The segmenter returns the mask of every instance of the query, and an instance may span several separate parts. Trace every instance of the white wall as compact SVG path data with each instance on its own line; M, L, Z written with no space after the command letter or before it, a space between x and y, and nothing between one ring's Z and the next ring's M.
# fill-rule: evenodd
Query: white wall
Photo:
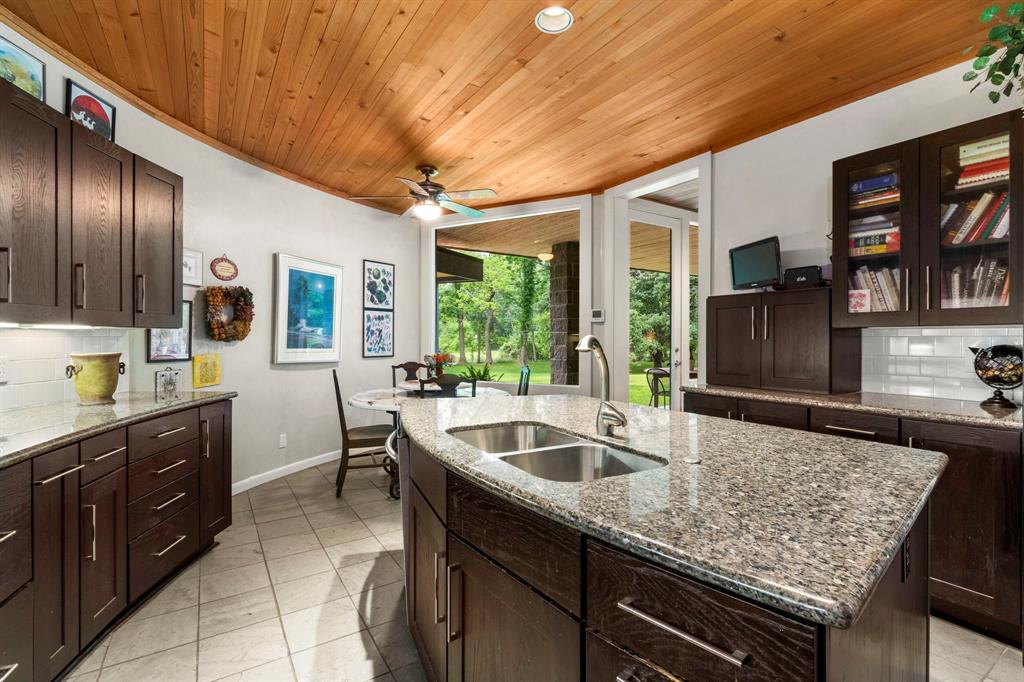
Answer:
M272 318L272 254L279 251L344 265L341 375L344 393L390 385L391 363L418 357L419 232L416 223L314 190L260 169L214 149L159 122L103 90L1 23L0 34L46 62L47 104L63 111L64 77L71 76L117 106L116 142L184 177L184 246L203 251L206 261L225 253L239 265L240 275L234 283L253 289L256 307L253 333L244 342L229 344L202 341L203 327L196 308L197 352L218 350L222 353L223 383L216 389L239 391L234 406L234 480L241 480L340 448L340 437L329 364L277 366L270 363ZM396 264L396 359L361 359L361 267L363 257ZM131 336L132 390L152 391L153 371L168 363L144 364L144 332L132 331ZM350 424L386 421L386 417L348 410ZM278 449L278 434L288 433L288 448ZM185 297L191 297L195 290L185 286ZM178 363L190 376L190 364ZM207 269L206 284L213 283Z

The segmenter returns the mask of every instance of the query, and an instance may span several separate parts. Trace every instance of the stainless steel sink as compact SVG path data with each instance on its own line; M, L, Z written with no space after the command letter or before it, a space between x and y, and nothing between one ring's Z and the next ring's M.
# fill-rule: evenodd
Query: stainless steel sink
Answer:
M581 438L541 425L519 424L510 424L497 426L464 430L451 432L452 436L489 454L506 453L582 442Z
M590 481L602 478L627 474L658 468L664 466L662 462L594 443L581 442L571 445L511 454L500 457L501 460L537 477L555 481L568 482Z

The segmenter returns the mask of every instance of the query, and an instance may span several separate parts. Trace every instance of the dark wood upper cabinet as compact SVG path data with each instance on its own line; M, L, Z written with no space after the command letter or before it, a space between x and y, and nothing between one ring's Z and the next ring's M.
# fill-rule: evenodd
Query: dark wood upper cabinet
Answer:
M758 318L761 308L760 294L738 294L709 297L707 301L707 340L709 351L707 358L707 382L713 384L748 387L759 387L761 380L760 324Z
M0 321L28 323L67 323L71 320L70 122L67 117L4 81L0 81Z
M446 556L446 535L445 528L416 486L410 486L410 495L407 557L409 568L409 624L429 679L441 681L447 679L446 652L446 626L447 601L445 592Z
M928 325L1022 323L1022 281L1021 206L1024 151L1021 130L1021 111L1015 110L921 138L921 208L920 239L923 292L920 322Z
M930 592L932 609L1018 642L1021 626L1021 432L932 423L903 419L902 440L905 445L943 452L949 457L949 462L931 497L930 548Z
M75 323L105 326L133 326L131 281L133 266L133 154L79 125L72 128L72 318Z
M52 680L79 653L79 470L84 467L79 464L78 444L33 458L33 490L32 507L33 525L34 605L33 642L35 678L43 680Z
M232 517L231 498L231 401L224 401L200 407L200 455L199 466L201 498L200 509L200 546L205 546L212 542L216 534L230 526Z
M182 293L182 240L183 182L181 177L140 157L135 155L134 247L134 323L136 327L171 328L180 326Z
M83 648L111 622L128 604L127 511L127 475L125 466L81 488L80 495L80 569L81 579L80 614L80 641Z

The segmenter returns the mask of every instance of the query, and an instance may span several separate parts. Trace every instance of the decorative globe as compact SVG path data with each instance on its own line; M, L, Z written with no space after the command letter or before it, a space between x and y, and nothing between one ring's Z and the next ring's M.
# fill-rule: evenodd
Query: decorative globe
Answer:
M1015 406L1012 402L1003 396L1003 390L1009 390L1021 386L1024 375L1024 359L1021 347L1007 344L999 344L982 348L969 348L974 354L974 370L983 383L995 390L993 396L982 403L984 405L994 405Z

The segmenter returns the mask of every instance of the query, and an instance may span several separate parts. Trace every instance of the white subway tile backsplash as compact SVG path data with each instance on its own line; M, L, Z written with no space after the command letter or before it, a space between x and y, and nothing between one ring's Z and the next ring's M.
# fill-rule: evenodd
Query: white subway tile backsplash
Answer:
M934 356L934 338L926 338L922 337L918 338L910 337L908 351L911 356Z
M888 338L888 353L891 355L908 355L909 339L906 337L898 337L894 336Z

